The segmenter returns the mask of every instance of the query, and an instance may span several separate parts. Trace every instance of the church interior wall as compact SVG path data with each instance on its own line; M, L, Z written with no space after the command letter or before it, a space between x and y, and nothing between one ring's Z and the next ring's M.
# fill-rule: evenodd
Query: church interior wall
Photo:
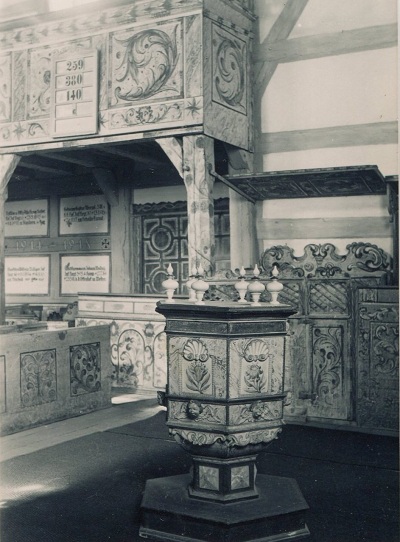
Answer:
M315 259L329 257L343 266L343 270L329 261L318 276L288 277L294 259L285 247L280 251L291 263L281 270L285 296L294 298L299 310L293 337L293 357L289 359L288 381L297 394L289 415L301 422L308 417L317 423L355 424L354 383L347 378L355 368L353 348L347 338L359 325L353 303L371 303L370 292L356 292L359 277L378 296L390 294L380 289L391 267L381 250L372 250L381 259L375 267L367 250L361 250L367 275L362 277L355 252L340 258L351 243L372 244L394 256L393 224L387 195L357 195L348 178L344 197L340 184L326 191L331 196L293 199L288 187L283 199L264 199L252 204L212 178L236 172L256 174L326 168L376 166L384 178L397 175L397 63L394 31L396 20L395 0L332 0L326 3L319 0L255 0L255 8L259 18L254 54L252 91L253 101L238 92L236 108L215 108L215 99L223 100L223 95L206 86L207 122L200 126L199 102L195 100L197 77L192 78L185 115L193 116L191 126L184 122L173 136L165 128L177 128L174 122L151 129L148 105L138 108L134 117L140 123L133 128L125 124L109 145L109 128L102 127L97 141L70 141L64 157L93 170L94 189L84 185L77 169L64 183L51 180L49 185L33 182L22 191L23 176L10 183L9 200L48 198L48 235L38 236L27 246L13 236L14 251L6 247L6 256L20 254L41 258L49 254L49 291L40 295L21 295L16 289L7 303L66 303L74 301L79 293L61 282L66 263L87 260L94 255L109 256L108 289L85 293L107 299L94 302L114 309L101 314L99 320L131 305L136 294L149 295L152 301L162 296L166 266L172 263L180 285L179 295L186 293L183 288L193 262L215 250L216 228L211 228L220 200L231 200L220 212L220 259L203 258L218 270L265 261L264 270L279 251L265 252L275 245L289 245L300 258L307 244L333 244L335 249L309 251L303 265L308 272ZM314 401L316 383L311 379L321 351L314 348L320 333L338 337L340 365L345 380L341 396L335 395L335 408ZM97 196L102 193L108 206L109 226L95 233L79 230L70 236L60 231L61 197ZM154 302L139 319L133 309L120 325L121 334L134 329L150 352L157 333L141 324L154 314ZM242 76L250 67L246 62L250 49L249 18L243 35ZM142 130L148 131L146 142L135 141L130 148L121 146L124 138ZM99 174L96 147L112 156ZM106 106L107 75L104 68L100 103ZM187 74L200 69L192 54L187 60ZM205 71L208 85L217 80L219 72ZM33 149L46 155L45 135ZM158 144L166 156L155 165L155 150ZM393 431L395 408L387 417L390 423L383 429ZM109 172L123 156L128 160L110 176ZM143 389L160 387L150 377ZM208 22L208 39L219 20ZM323 294L328 287L334 301L325 302ZM254 150L248 128L254 120ZM22 155L32 142L18 139L18 146L24 144ZM176 241L177 251L169 250L168 238ZM208 183L213 183L214 213ZM21 135L19 124L12 133L14 139ZM40 39L58 42L58 34ZM54 153L62 142L49 142ZM82 324L93 325L93 313ZM225 154L215 152L218 145L224 146ZM127 369L143 362L140 356ZM363 334L355 347L363 348ZM225 160L225 172L218 167ZM329 271L333 278L327 287ZM131 387L139 386L132 378ZM369 359L361 360L367 368ZM234 35L226 30L225 37Z
M342 0L327 2L309 0L294 25L287 39L273 40L285 2L256 0L255 9L259 18L258 44L255 49L255 75L261 94L254 110L260 114L260 137L256 137L255 160L260 171L268 172L305 169L376 165L383 176L398 175L397 121L397 85L398 79L397 48L390 40L397 18L396 2L392 0L346 2ZM257 235L259 252L277 244L288 244L301 254L306 243L332 242L342 252L351 241L371 242L392 254L392 232L389 224L388 197L372 195L307 199L264 200L259 206L257 213ZM260 75L266 60L273 74L264 89ZM339 50L341 32L344 46ZM379 33L386 38L376 38Z
M388 253L392 254L392 240L386 196L351 196L344 198L316 198L312 200L306 199L270 200L264 202L258 220L259 248L261 252L274 245L288 245L295 250L296 255L301 256L305 245L309 243L331 243L336 246L340 253L345 253L347 245L354 241L372 243L377 245Z

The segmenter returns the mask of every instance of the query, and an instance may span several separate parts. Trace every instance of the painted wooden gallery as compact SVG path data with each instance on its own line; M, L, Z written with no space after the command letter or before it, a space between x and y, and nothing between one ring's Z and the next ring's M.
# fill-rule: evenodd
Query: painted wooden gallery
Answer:
M36 13L0 23L0 390L1 432L5 435L111 406L112 395L119 392L156 396L166 408L168 430L193 459L192 473L147 481L142 503L140 537L185 542L299 540L309 536L306 520L308 506L295 479L257 474L256 457L280 432L284 423L398 436L398 208L396 83L397 17L376 0L365 10L353 1L337 12L328 2L317 11L308 0L171 0L106 0L51 13L35 2Z

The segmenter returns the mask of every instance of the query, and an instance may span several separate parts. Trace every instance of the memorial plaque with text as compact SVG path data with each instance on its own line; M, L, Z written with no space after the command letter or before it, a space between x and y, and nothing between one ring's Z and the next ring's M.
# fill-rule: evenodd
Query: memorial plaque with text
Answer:
M5 257L5 289L6 295L49 295L50 266L50 260L49 256L29 256L23 257L18 256L14 257Z
M109 229L109 211L107 201L103 195L87 195L89 196L70 197L60 198L60 224L59 229L60 235L95 234L108 233Z
M5 237L19 237L26 236L27 232L32 236L48 236L48 199L41 199L39 200L29 200L7 201L5 204Z
M109 293L110 289L110 255L100 254L87 255L62 255L60 259L61 274L60 272L61 286L61 295L75 295L80 292L87 293Z

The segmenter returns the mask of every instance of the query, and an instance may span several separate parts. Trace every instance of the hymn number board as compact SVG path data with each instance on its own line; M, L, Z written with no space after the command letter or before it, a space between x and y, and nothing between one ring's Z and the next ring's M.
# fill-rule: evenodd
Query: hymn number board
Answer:
M53 137L70 137L97 133L98 129L98 50L78 51L74 55L54 57L53 62L51 122L51 132Z

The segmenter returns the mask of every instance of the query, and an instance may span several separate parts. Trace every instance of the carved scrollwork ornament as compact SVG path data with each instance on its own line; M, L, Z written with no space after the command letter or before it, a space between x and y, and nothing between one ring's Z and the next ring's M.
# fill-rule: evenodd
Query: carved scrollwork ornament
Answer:
M225 38L221 36L222 40L218 47L216 58L217 58L217 75L215 79L216 88L220 98L232 107L238 106L242 101L245 88L244 78L245 78L243 53L237 42L230 39Z
M137 33L127 39L117 40L125 49L121 62L117 69L122 73L116 80L127 85L124 91L121 86L115 87L115 95L118 100L132 101L151 97L167 89L165 85L174 71L178 60L176 40L176 28L171 37L165 32L158 29L149 29ZM116 56L119 60L120 53Z
M281 278L303 278L306 272L309 278L319 275L325 278L330 278L339 274L345 277L354 276L363 272L372 273L388 271L390 266L390 257L380 248L370 243L360 242L355 242L346 246L347 254L338 254L335 246L331 243L306 245L304 249L304 255L298 257L294 255L294 250L287 246L279 245L271 247L263 253L260 264L266 274L274 265L278 264Z
M274 428L256 431L252 431L228 435L181 429L171 429L170 433L175 439L179 443L183 445L187 444L199 446L203 446L212 445L218 442L223 446L228 448L239 447L244 447L250 444L261 444L270 442L278 437L278 434L282 431L282 427L276 427Z

